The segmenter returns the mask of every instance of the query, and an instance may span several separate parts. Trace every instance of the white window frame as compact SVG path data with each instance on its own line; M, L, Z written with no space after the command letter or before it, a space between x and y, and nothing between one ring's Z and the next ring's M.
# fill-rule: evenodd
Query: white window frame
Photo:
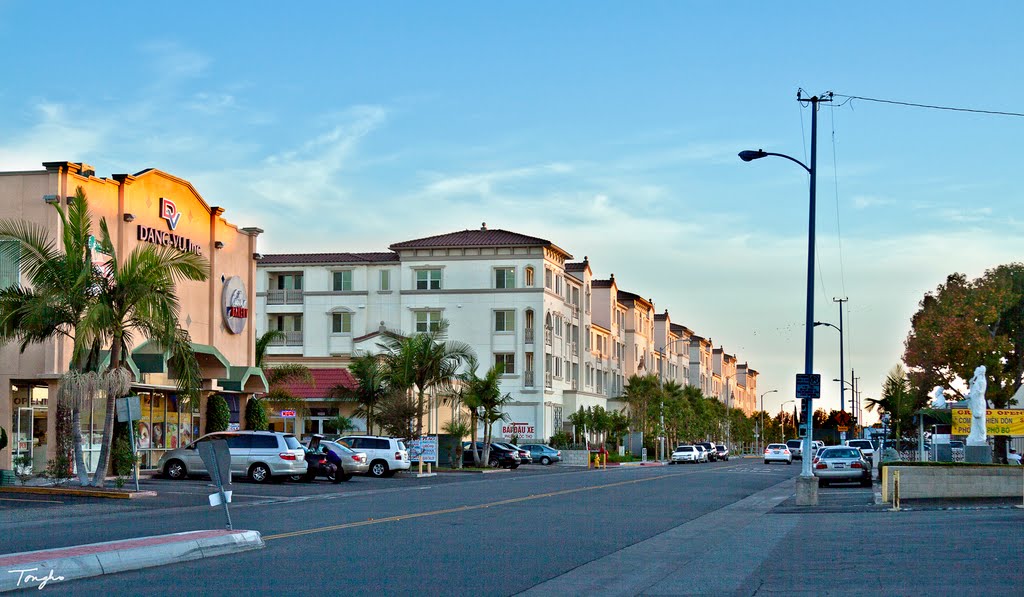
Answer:
M436 309L424 309L414 311L413 320L413 327L416 333L424 333L438 329L440 321L443 317L443 311ZM421 315L425 316L423 321L424 329L420 329L421 320L420 322ZM436 314L436 322L431 316Z
M512 309L498 309L493 311L492 322L493 322L492 329L495 333L514 333L516 326L516 312ZM502 322L501 329L499 329L499 317Z
M498 353L494 353L494 363L498 364L500 358L502 363L506 365L503 375L510 376L519 374L515 366L515 352L500 352ZM508 367L509 359L511 362L511 368Z
M382 269L379 273L379 290L385 292L391 291L391 270L386 269Z
M331 335L342 336L352 335L352 331L354 324L354 314L352 311L342 310L331 312ZM344 316L347 316L349 330L344 330ZM340 330L335 323L340 321L342 323Z
M443 289L443 268L419 268L414 270L414 285L417 290L438 290ZM425 283L425 288L420 288L420 273L426 274ZM433 273L436 273L436 280L434 279ZM432 287L435 282L437 287Z
M494 267L492 270L493 274L492 278L494 282L494 289L516 289L516 267ZM505 274L502 278L501 285L499 285L499 273L503 273ZM511 277L511 284L509 284L509 277Z
M353 289L353 270L349 269L345 269L343 270L336 270L332 271L332 290L336 292L351 292ZM339 275L342 283L340 288L338 287ZM348 288L346 288L344 283L347 276L347 284Z

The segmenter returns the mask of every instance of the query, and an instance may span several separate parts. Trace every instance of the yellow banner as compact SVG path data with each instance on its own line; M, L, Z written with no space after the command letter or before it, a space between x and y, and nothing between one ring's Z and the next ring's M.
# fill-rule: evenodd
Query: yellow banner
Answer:
M1024 409L986 409L986 430L988 436L1001 435L1019 436L1024 435ZM971 410L955 407L952 411L952 434L965 436L970 434L971 424Z

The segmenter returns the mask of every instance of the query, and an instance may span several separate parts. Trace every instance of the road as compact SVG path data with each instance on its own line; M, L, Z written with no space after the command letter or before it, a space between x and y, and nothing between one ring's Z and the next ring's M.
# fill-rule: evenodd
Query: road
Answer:
M601 471L535 466L489 475L448 474L430 478L354 479L347 484L291 484L260 486L237 482L232 515L236 527L260 530L267 542L264 550L49 586L47 591L81 594L214 592L232 594L297 593L473 595L554 594L918 594L929 587L936 592L977 591L980 577L985 591L1015 593L1024 579L1015 558L992 558L992 553L1024 553L1024 535L1010 530L1024 521L1024 513L1014 509L936 510L890 513L872 504L872 491L851 486L822 489L822 506L812 513L793 504L793 479L799 468L735 459L729 462L679 466L613 468ZM0 502L0 531L13 541L3 551L17 551L223 526L223 513L205 504L209 481L153 481L145 483L161 492L158 498L102 506L61 497L61 503ZM929 553L958 561L958 574L940 574ZM975 529L976 541L969 541L959 528Z

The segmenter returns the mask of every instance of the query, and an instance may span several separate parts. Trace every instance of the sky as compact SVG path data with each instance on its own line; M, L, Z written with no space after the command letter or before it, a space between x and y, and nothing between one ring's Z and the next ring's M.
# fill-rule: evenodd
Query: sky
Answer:
M1021 3L883 2L805 4L752 2L540 2L244 3L73 3L0 0L0 46L4 75L0 91L0 170L40 169L43 161L84 161L104 176L155 167L190 181L232 224L263 227L260 252L382 251L395 242L481 226L546 238L581 259L587 255L597 278L614 273L622 289L654 299L657 308L758 370L766 411L794 397L794 375L803 371L809 179L799 166L774 157L744 164L736 152L759 147L809 162L811 111L796 101L796 92L837 94L832 105L819 110L815 319L839 325L838 297L849 298L843 320L846 370L855 369L863 397L877 397L886 373L900 361L910 320L921 298L955 271L973 277L1024 255L1020 151L1024 118L925 109L847 99L851 96L1022 113ZM839 333L823 325L815 330L814 371L822 375L822 408L839 408Z

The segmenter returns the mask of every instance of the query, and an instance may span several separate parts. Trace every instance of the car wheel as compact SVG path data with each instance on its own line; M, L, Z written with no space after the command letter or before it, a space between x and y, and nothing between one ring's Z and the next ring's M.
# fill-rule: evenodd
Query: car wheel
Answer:
M861 479L861 487L866 487L868 488L872 487L872 480L871 478Z
M498 468L499 466L499 462L497 458L491 458L488 463L488 466L492 468Z
M513 470L517 469L520 465L521 464L514 464L509 467Z
M336 484L349 481L351 479L352 475L339 470L333 474L330 478L331 481Z
M258 463L251 466L249 470L249 477L253 482L260 483L265 483L271 481L271 472L268 466L262 463Z
M764 460L764 464L767 465L769 464L769 461L768 460Z
M819 479L819 484L818 482L819 487L827 487L829 486L829 482L823 479Z
M541 458L540 463L543 465L550 465L551 463L551 459L546 456L545 456Z
M793 461L792 460L788 460L790 461L787 461L787 465L791 465Z
M287 478L291 481L296 482L300 482L302 479L302 475L291 475Z
M169 479L176 480L181 480L187 478L187 470L183 462L179 460L170 460L166 465L164 470L165 474Z
M369 471L372 476L380 478L384 477L388 474L389 470L388 464L385 461L379 460L371 463Z

